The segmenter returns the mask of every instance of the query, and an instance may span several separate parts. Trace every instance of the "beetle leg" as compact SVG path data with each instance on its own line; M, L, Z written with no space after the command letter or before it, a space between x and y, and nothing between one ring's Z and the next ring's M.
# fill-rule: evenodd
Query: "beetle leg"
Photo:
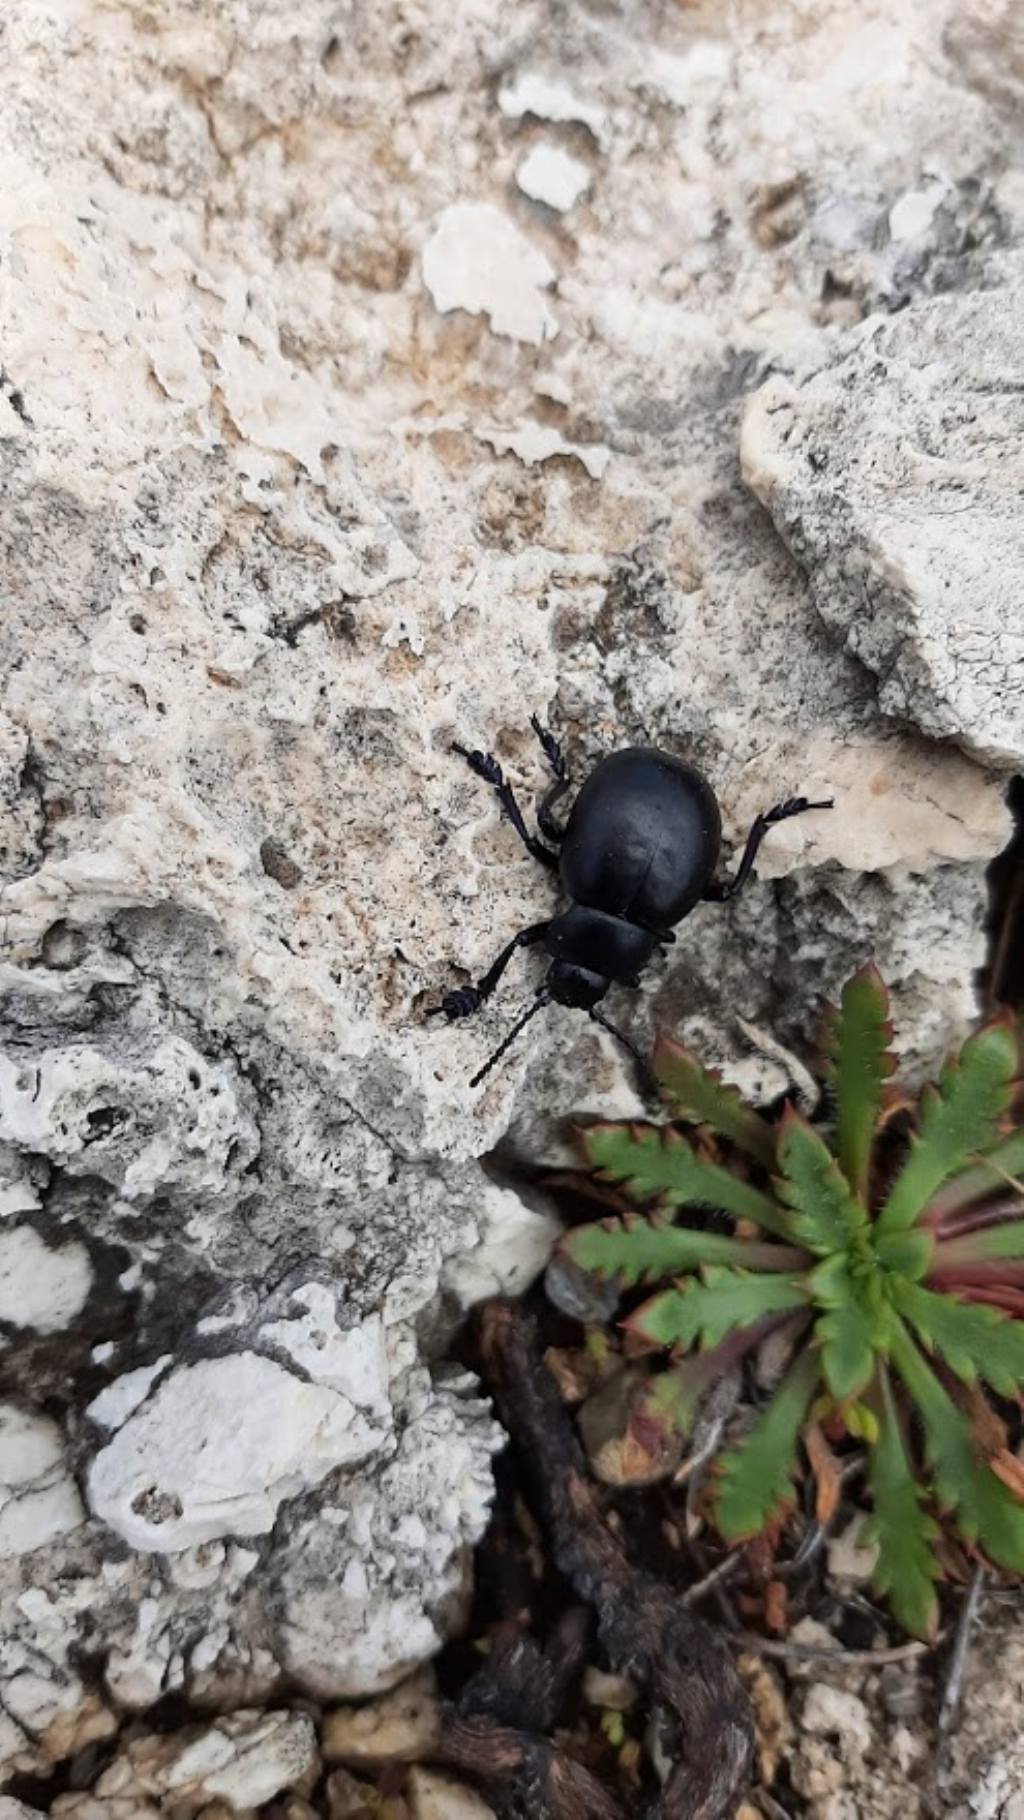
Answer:
M485 974L474 984L456 988L446 993L439 1005L427 1011L429 1017L443 1014L450 1023L475 1013L494 990L511 959L518 949L534 945L542 941L551 924L547 920L520 930L505 947Z
M558 856L530 834L511 787L506 780L500 764L493 755L477 750L470 750L453 741L452 749L464 757L475 774L495 789L502 808L530 854L552 871L558 871Z
M720 903L728 901L740 891L751 873L759 849L770 827L807 811L833 808L833 800L813 802L803 797L789 798L756 817L751 829L734 879L712 883L703 893L703 900Z
M551 812L555 803L568 791L571 782L565 758L559 743L551 733L543 727L536 715L532 715L530 724L541 745L545 757L554 775L554 779L538 808L537 815L538 824L542 835L557 845L564 840L566 831L564 826L555 820Z

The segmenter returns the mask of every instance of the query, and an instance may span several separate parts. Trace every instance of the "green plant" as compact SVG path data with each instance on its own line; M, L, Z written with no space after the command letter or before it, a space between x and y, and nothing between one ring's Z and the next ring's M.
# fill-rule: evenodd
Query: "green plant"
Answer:
M668 1282L623 1321L630 1352L668 1351L671 1363L645 1379L628 1415L635 1441L651 1456L688 1432L707 1389L776 1327L785 1326L793 1341L791 1364L747 1436L717 1462L711 1512L724 1539L738 1542L780 1525L794 1502L800 1442L820 1440L821 1422L866 1444L876 1587L904 1628L927 1638L936 1631L939 1519L950 1523L965 1543L1007 1571L1024 1573L1024 1470L1006 1444L1006 1430L981 1388L1017 1400L1024 1378L1024 1146L1024 1130L1012 1120L1020 1058L1017 1023L1003 1014L973 1035L916 1103L885 1085L893 1067L886 990L871 966L851 979L830 1019L827 1045L834 1151L820 1131L788 1107L774 1128L671 1039L658 1042L653 1067L669 1112L701 1130L686 1136L678 1125L596 1124L581 1135L586 1161L623 1196L621 1215L571 1229L560 1243L561 1267L621 1291ZM727 1222L681 1224L678 1209L700 1207L731 1216Z

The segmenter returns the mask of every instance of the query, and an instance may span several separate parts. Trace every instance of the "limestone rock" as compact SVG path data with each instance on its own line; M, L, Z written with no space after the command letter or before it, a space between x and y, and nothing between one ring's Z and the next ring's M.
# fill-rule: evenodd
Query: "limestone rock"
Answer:
M636 1114L635 1085L609 1037L566 1011L538 1018L481 1089L468 1083L538 984L540 958L524 954L482 1014L450 1029L422 1015L450 982L479 977L514 930L551 914L556 894L450 745L492 746L524 800L544 785L530 712L557 727L577 780L613 744L654 741L696 761L715 783L733 856L756 812L796 789L836 795L837 809L773 831L749 893L726 911L703 905L636 994L608 1004L638 1042L664 1022L733 1077L775 1086L736 1016L807 1054L822 994L872 953L890 981L906 1067L929 1068L973 1016L988 861L1007 836L1000 771L895 719L738 471L739 419L767 375L831 368L836 331L898 306L997 311L1024 216L998 77L1010 9L972 0L961 28L930 0L715 5L578 12L456 0L438 33L424 10L389 0L340 20L337 0L6 1L0 31L0 551L0 1403L17 1407L42 1450L36 1477L6 1480L1 1525L40 1493L50 1514L0 1560L0 1774L40 1775L99 1728L172 1697L249 1710L297 1685L328 1700L369 1698L417 1668L465 1616L471 1551L487 1520L498 1429L472 1381L437 1364L460 1311L496 1286L519 1290L541 1263L550 1226L481 1160L500 1143L502 1168L562 1153L570 1114ZM932 580L955 582L963 556L940 538ZM1013 402L996 387L992 421L1009 426ZM133 1820L163 1797L133 1794Z
M422 1670L388 1694L360 1707L338 1708L325 1714L321 1730L321 1747L326 1760L363 1768L376 1767L391 1761L413 1762L434 1753L440 1733L440 1712L436 1679L431 1669Z
M494 1811L476 1791L448 1776L422 1767L411 1770L406 1786L406 1797L409 1803L411 1820L495 1820Z
M1024 762L1024 539L1017 506L1024 481L1024 366L1018 329L1024 298L1024 265L1010 262L1002 285L978 294L940 298L914 305L890 320L873 318L824 366L798 379L773 378L747 407L743 440L744 473L807 572L822 618L879 678L879 703L886 713L936 739L951 739L987 762L1015 770Z
M99 1777L92 1794L58 1796L51 1809L56 1820L95 1820L116 1820L121 1813L193 1815L219 1802L234 1814L254 1811L283 1789L312 1787L319 1770L314 1721L304 1713L279 1710L265 1714L242 1710L222 1717L206 1728L197 1727L170 1735L143 1735L132 1740Z

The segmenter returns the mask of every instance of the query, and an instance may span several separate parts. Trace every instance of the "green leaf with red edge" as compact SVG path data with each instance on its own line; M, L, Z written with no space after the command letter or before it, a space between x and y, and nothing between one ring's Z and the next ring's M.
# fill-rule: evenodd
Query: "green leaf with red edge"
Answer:
M698 1205L720 1209L783 1237L789 1237L784 1209L765 1194L722 1167L701 1160L678 1131L646 1125L597 1124L582 1133L585 1158L607 1179L620 1184L631 1200L645 1202L657 1197L671 1206Z
M933 1642L937 1630L938 1606L934 1583L940 1572L933 1545L940 1532L939 1527L922 1507L923 1491L913 1478L903 1440L889 1376L883 1364L880 1371L876 1411L878 1423L877 1438L868 1453L868 1470L873 1512L861 1531L865 1541L875 1541L879 1555L871 1578L875 1591L886 1599L895 1618L909 1633Z
M1009 1397L1018 1395L1024 1382L1024 1325L989 1306L959 1302L949 1295L936 1294L916 1283L903 1282L893 1285L892 1294L902 1315L908 1320L929 1351L936 1351L955 1374L968 1384L981 1377L999 1394Z
M1020 1059L1016 1020L1009 1014L1003 1014L966 1041L958 1057L943 1070L938 1089L926 1089L921 1098L920 1127L909 1156L901 1170L878 1217L877 1229L880 1234L911 1227L945 1181L980 1151L990 1149L997 1140L999 1123L1010 1105Z
M788 1230L796 1242L822 1257L845 1249L854 1237L867 1229L867 1213L854 1195L824 1141L801 1116L788 1108L781 1123L777 1149L782 1175L776 1184L779 1199L788 1207Z
M660 1036L654 1046L652 1067L663 1096L676 1115L694 1124L708 1126L765 1166L770 1167L774 1159L775 1141L772 1127L744 1102L736 1089L723 1083L718 1074L705 1069L687 1049L672 1038Z
M924 1217L930 1225L935 1225L977 1202L989 1199L1003 1189L1016 1193L1024 1204L1024 1125L998 1143L948 1182L929 1201Z
M700 1279L692 1277L674 1289L665 1290L640 1306L623 1324L630 1335L657 1347L689 1349L698 1343L705 1347L713 1347L735 1329L751 1326L772 1315L807 1308L810 1295L802 1279L794 1275L760 1275L710 1265L704 1268Z
M892 1034L887 990L876 967L871 963L860 970L843 988L839 1012L833 1014L829 1034L829 1072L836 1098L836 1154L850 1191L867 1202L874 1135L882 1104L884 1083L896 1066L888 1047Z
M760 1268L773 1269L772 1257L794 1258L788 1248L751 1243L712 1232L704 1232L685 1226L675 1226L637 1215L618 1220L609 1220L578 1226L563 1237L557 1249L583 1271L601 1279L616 1280L624 1287L669 1278L708 1263L740 1266L760 1261Z
M744 1441L720 1461L720 1476L714 1499L714 1518L719 1531L727 1541L743 1540L759 1534L769 1522L783 1515L795 1502L793 1481L800 1431L819 1380L818 1358L807 1348L800 1353L776 1391L771 1402Z
M895 1320L890 1345L891 1359L922 1419L928 1460L932 1466L937 1497L942 1508L953 1512L956 1529L969 1544L977 1544L994 1563L1016 1574L1024 1573L1024 1505L994 1471L979 1459L970 1420L942 1387L901 1321Z
M961 1266L992 1261L1009 1261L1024 1258L1024 1221L1011 1220L983 1227L959 1237L938 1241L935 1246L931 1264L932 1271L943 1273L952 1272Z

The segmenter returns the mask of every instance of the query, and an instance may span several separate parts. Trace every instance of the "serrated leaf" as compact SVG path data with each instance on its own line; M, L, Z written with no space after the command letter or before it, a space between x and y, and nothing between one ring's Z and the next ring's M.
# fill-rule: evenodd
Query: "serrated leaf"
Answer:
M862 1530L863 1539L875 1542L879 1553L871 1581L877 1593L886 1598L896 1620L912 1634L932 1642L937 1629L938 1605L934 1584L940 1572L932 1544L939 1534L939 1527L922 1508L923 1493L912 1476L903 1441L889 1377L883 1365L880 1375L877 1439L869 1451L868 1472L874 1512Z
M705 1347L715 1346L733 1329L748 1327L773 1314L807 1307L809 1293L798 1278L788 1275L760 1275L714 1266L703 1269L702 1279L690 1278L678 1287L660 1293L639 1307L625 1324L630 1334L659 1347L688 1349L699 1343Z
M920 1415L925 1433L927 1455L933 1469L936 1490L941 1506L955 1513L956 1528L968 1543L978 1543L990 1560L1014 1573L1024 1573L1024 1507L1000 1478L976 1456L969 1419L955 1404L930 1369L902 1322L895 1322L891 1342L891 1357Z
M586 1157L606 1178L621 1184L631 1199L644 1203L656 1196L673 1206L699 1205L720 1209L784 1237L788 1237L784 1208L725 1168L700 1160L683 1137L672 1129L641 1125L594 1125L583 1135Z
M954 1373L968 1384L980 1377L1000 1394L1009 1397L1017 1395L1024 1383L1024 1325L987 1306L960 1302L947 1295L937 1294L916 1284L907 1283L896 1286L894 1293L899 1310L911 1324L928 1349L937 1351Z
M668 1225L636 1215L628 1219L599 1222L576 1227L561 1240L556 1255L564 1254L581 1270L602 1279L616 1279L624 1288L673 1276L708 1263L740 1266L757 1261L757 1252L783 1252L785 1248L754 1245L716 1233L704 1232L685 1226Z
M996 1193L1002 1188L1012 1186L1024 1195L1024 1126L992 1147L988 1152L958 1174L930 1199L925 1217L930 1225L936 1225L965 1208Z
M1006 1015L990 1023L965 1043L958 1058L944 1069L938 1088L922 1094L920 1128L909 1156L893 1186L877 1222L879 1234L911 1227L941 1185L977 1152L991 1148L996 1141L999 1122L1010 1103L1019 1060L1016 1024Z
M893 1031L888 1019L889 1004L887 990L874 964L863 967L844 987L839 1012L832 1027L830 1049L831 1074L836 1096L836 1149L839 1165L852 1192L866 1202L874 1136L881 1108L884 1082L893 1071L895 1061L887 1048Z
M843 1403L855 1397L868 1386L873 1376L876 1362L875 1346L876 1326L872 1317L857 1300L853 1300L821 1316L815 1325L815 1334L821 1346L821 1362L822 1372L829 1389L838 1402Z
M819 1378L818 1359L808 1350L803 1350L784 1378L768 1407L740 1447L723 1458L714 1504L715 1523L726 1540L737 1541L759 1534L772 1519L784 1513L794 1503L793 1478L799 1435Z
M777 1183L778 1194L789 1210L788 1225L791 1237L821 1257L843 1250L856 1234L867 1229L867 1213L854 1197L840 1169L820 1136L796 1113L788 1109L782 1121L777 1150L782 1176Z
M664 1096L678 1115L691 1123L707 1125L766 1166L770 1166L774 1157L775 1142L771 1126L744 1102L736 1089L723 1083L716 1073L706 1070L688 1050L673 1039L661 1035L656 1042L652 1059L652 1068Z
M876 1240L873 1248L879 1264L888 1272L916 1281L926 1275L933 1262L936 1242L931 1234L916 1229L880 1235Z

